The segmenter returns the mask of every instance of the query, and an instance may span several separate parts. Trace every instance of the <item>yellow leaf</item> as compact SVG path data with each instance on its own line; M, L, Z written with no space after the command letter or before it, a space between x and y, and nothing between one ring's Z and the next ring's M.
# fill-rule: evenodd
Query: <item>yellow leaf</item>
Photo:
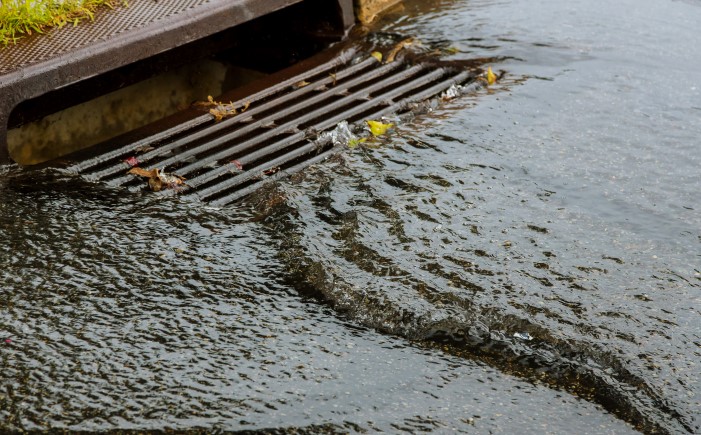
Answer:
M373 136L379 136L385 134L389 128L393 127L394 124L390 123L386 124L378 121L368 120L367 123Z
M488 67L487 76L487 81L489 85L496 83L497 77L493 72L491 67L492 66Z
M444 50L445 53L448 54L452 55L455 54L460 53L460 49L456 47L452 46L445 49Z
M377 51L371 53L371 56L375 58L378 62L382 62L383 56L381 52Z
M217 122L221 121L224 117L224 112L215 108L213 108L208 112L215 118L215 122Z
M359 145L366 142L367 140L367 138L353 138L349 140L348 145L349 148L352 149L356 148Z

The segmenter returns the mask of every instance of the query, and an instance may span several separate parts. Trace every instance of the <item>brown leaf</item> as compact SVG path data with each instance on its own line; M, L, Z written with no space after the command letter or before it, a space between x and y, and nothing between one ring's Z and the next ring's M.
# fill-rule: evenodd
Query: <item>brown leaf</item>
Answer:
M135 167L131 169L126 173L143 177L152 178L157 177L157 169L147 170L137 167Z
M386 57L385 63L390 63L394 61L397 54L404 48L408 47L414 43L414 38L410 37L400 42L390 51Z
M168 187L173 187L184 184L185 178L174 174L168 174L157 169L155 169L156 173L156 177L164 184Z
M263 174L270 176L276 173L280 170L280 167L278 165L277 167L273 167L267 170L263 171Z
M159 192L163 187L163 182L158 178L149 178L148 183L150 189L155 192Z
M185 185L185 178L174 174L168 174L156 168L149 170L137 167L135 167L127 172L130 174L148 178L148 184L151 190L157 192L165 188L177 189L181 185Z

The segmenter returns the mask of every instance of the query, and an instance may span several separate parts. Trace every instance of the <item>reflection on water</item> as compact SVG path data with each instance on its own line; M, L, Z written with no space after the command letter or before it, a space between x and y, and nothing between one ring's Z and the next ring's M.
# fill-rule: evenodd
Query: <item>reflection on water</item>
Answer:
M696 139L701 131L698 23L701 9L688 2L661 1L572 4L551 1L415 1L377 25L381 32L420 35L425 44L458 49L454 59L500 58L494 68L508 71L505 80L487 92L457 101L410 125L402 125L381 149L359 148L260 193L237 206L221 210L115 191L45 172L32 174L8 168L0 180L1 285L0 302L0 428L142 429L285 429L291 432L424 431L562 433L701 432L698 359L701 354L701 222Z
M298 432L388 431L457 428L467 432L475 427L498 431L520 426L539 432L544 425L560 433L571 425L585 432L592 421L609 432L627 430L626 426L585 401L503 374L492 367L370 330L296 291L300 285L280 261L279 238L283 238L284 213L259 220L261 216L247 207L221 211L113 191L46 173L25 175L12 173L3 176L0 229L3 235L2 314L0 356L3 376L0 385L0 419L3 429L67 428L84 430L121 429L243 429L280 428ZM550 409L567 409L553 418Z

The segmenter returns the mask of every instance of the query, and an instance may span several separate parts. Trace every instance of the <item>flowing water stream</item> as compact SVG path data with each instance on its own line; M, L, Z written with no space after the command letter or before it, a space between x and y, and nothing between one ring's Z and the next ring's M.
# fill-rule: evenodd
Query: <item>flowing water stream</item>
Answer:
M0 429L142 430L269 430L276 433L420 432L515 433L701 433L701 152L701 2L668 0L563 2L552 0L409 1L371 29L378 35L417 35L424 45L446 49L451 59L482 59L506 75L491 89L446 103L430 115L398 126L380 148L358 147L224 210L110 189L52 171L0 169Z

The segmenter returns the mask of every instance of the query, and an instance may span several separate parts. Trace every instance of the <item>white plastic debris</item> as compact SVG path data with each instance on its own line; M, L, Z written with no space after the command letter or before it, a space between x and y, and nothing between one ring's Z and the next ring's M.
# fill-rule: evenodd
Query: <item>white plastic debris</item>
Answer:
M454 84L441 94L441 99L446 100L450 100L458 97L462 95L464 91L464 87L460 85Z
M354 135L349 126L347 121L344 120L338 123L336 127L331 131L327 133L334 146L346 146L352 141L357 141L358 139L356 135Z
M533 338L530 334L526 332L524 333L517 332L512 335L516 338L527 341L531 341Z

